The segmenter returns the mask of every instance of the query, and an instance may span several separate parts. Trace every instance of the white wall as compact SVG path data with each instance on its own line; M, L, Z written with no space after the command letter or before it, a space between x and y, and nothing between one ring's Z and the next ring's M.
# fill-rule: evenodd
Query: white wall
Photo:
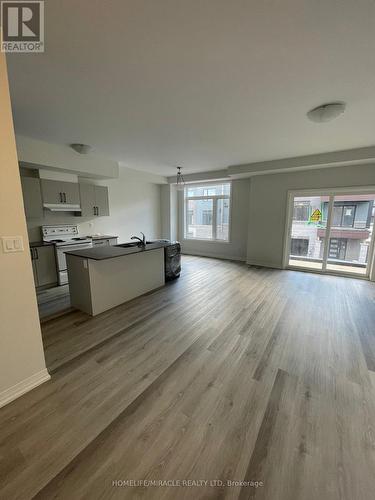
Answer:
M173 241L178 240L179 236L178 229L178 192L175 185L171 185L170 190L170 198L171 220L170 222L171 226L171 232L170 239Z
M131 236L143 231L148 239L161 238L161 206L160 185L150 182L147 174L120 166L119 178L102 181L95 181L95 183L108 186L109 192L110 216L102 217L77 217L73 215L64 213L50 213L46 210L44 219L28 219L27 223L30 240L37 241L41 239L40 226L44 224L58 224L67 223L78 224L80 232L84 235L89 235L98 233L119 236L119 242L129 241ZM80 179L85 182L94 182L86 179Z
M28 246L28 238L23 208L23 204L17 156L11 111L6 67L4 54L0 52L0 219L0 236L22 236L24 244L24 251L16 253L4 253L0 250L0 406L45 380L49 378L45 365L30 256Z
M173 241L178 239L178 200L176 186L171 184L161 186L161 238L168 239Z
M172 216L171 205L171 185L167 184L162 186L161 187L161 238L166 239L171 239L171 220Z
M289 173L255 176L251 178L249 224L247 252L247 263L279 268L282 267L283 250L287 203L287 190L360 186L375 186L375 165L355 165L349 166L320 169Z
M249 179L242 179L232 181L231 227L231 238L230 242L205 241L199 240L188 240L184 239L184 221L183 192L179 192L178 214L179 226L179 239L182 245L182 251L185 253L222 258L245 261L247 252L247 238L248 224L250 183Z
M105 158L99 157L95 150L86 155L82 155L76 152L67 145L54 144L24 136L17 134L16 140L17 142L17 149L19 161L31 165L42 165L47 167L90 177L109 178L117 178L119 174L119 166L118 162Z

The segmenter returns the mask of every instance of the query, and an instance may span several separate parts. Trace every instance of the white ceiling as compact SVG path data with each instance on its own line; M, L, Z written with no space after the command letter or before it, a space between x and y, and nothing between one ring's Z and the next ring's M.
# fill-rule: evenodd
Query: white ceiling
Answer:
M46 53L31 55L9 54L8 63L16 132L36 138L62 144L81 142L91 144L96 151L122 162L129 167L173 176L176 164L183 166L185 173L220 169L231 165L375 145L375 1L369 0L47 0L46 5ZM330 100L347 101L347 112L332 123L318 124L308 121L304 114L311 108Z

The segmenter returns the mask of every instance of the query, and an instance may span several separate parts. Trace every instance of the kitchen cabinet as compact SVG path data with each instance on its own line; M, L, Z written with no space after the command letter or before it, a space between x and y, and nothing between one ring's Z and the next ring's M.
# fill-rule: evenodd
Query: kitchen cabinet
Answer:
M109 238L97 239L93 239L92 244L94 247L103 246L112 246L117 244L117 239L116 237L114 238Z
M27 219L32 218L43 218L43 208L41 192L40 179L33 177L25 177L21 176L21 181L23 196L25 215Z
M99 186L90 184L80 183L79 187L81 203L81 215L85 217L94 216L109 216L109 208L108 187L104 186Z
M95 204L97 208L97 215L100 216L109 216L109 209L108 188L105 186L95 186L94 192L95 194Z
M63 203L76 205L80 205L80 196L78 183L50 180L46 179L42 179L40 182L43 202L47 204L63 204Z
M34 279L35 284L36 288L49 285L51 286L56 285L58 281L57 274L56 266L55 249L53 245L48 245L46 246L42 246L34 247L30 248Z

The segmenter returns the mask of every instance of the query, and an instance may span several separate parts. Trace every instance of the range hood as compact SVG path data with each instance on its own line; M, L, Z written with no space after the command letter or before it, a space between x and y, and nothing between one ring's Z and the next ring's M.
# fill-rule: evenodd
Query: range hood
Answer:
M81 212L81 206L77 204L70 204L66 203L62 204L52 204L44 203L42 208L55 212Z

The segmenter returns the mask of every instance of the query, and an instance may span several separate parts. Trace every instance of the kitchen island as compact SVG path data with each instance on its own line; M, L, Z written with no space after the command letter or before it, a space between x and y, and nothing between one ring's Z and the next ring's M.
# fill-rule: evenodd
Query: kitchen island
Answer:
M128 245L98 247L65 252L66 257L72 306L94 316L152 290L159 288L165 284L164 271L164 245L160 243L149 243L144 246Z

